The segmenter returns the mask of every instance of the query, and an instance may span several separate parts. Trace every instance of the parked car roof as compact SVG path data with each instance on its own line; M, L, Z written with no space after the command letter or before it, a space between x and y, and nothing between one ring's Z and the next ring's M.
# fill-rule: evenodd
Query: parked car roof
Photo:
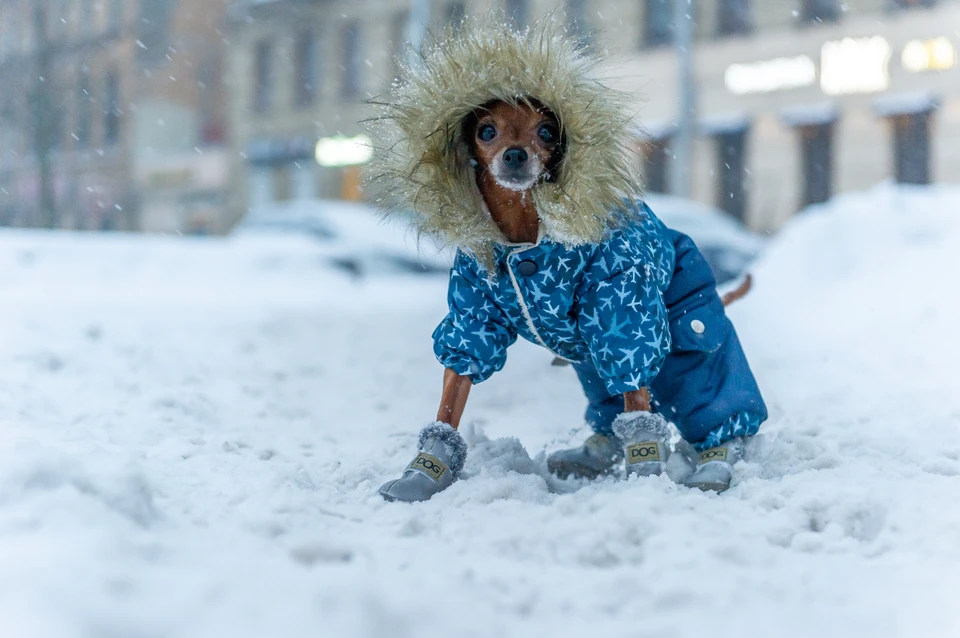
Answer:
M271 204L253 209L233 230L238 234L296 233L313 237L322 245L329 264L348 273L358 276L393 273L412 273L417 274L446 273L452 261L452 254L427 241L420 241L413 231L400 222L382 219L371 206L366 204L329 200L296 200Z
M393 273L445 273L452 263L452 251L442 249L426 238L420 238L401 221L384 221L369 204L330 200L296 200L266 205L252 210L235 229L235 233L293 233L316 238L325 248L324 253L329 264L348 273L359 276ZM765 244L765 238L748 230L740 223L719 209L692 200L659 194L647 194L645 199L655 213L666 225L692 237L703 253L721 284L737 277L759 253Z
M731 280L742 274L750 263L762 250L767 239L749 230L737 220L721 210L696 201L664 194L646 194L645 200L653 211L666 225L691 237L704 255L721 284Z

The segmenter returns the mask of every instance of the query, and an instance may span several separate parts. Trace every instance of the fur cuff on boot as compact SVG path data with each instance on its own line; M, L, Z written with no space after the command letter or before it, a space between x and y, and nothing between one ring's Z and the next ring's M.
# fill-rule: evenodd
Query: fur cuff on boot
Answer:
M459 476L467 458L467 445L458 431L453 428L448 424L437 421L425 427L419 434L418 449L422 450L426 442L430 437L434 437L443 444L450 455L450 471L455 476Z
M628 443L640 438L649 438L664 441L668 441L670 437L669 425L661 415L649 412L639 411L621 413L612 424L612 428L617 437L624 443Z

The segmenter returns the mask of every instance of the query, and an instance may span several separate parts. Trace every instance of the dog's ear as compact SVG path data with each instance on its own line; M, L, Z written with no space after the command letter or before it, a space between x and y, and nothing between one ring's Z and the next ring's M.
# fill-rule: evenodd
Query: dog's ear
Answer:
M536 98L525 98L526 103L539 112L544 115L549 116L557 126L560 134L560 139L553 151L549 160L545 165L546 173L545 182L550 183L556 183L559 179L560 172L563 168L563 160L565 156L567 140L565 130L562 122L557 114L548 106Z
M454 155L458 166L469 167L475 167L477 162L475 155L475 144L474 139L477 123L479 119L477 111L473 111L464 118L460 125L460 129L454 139Z
M547 175L544 181L550 183L554 183L558 182L560 173L563 169L563 161L565 157L567 144L566 134L562 123L554 113L550 110L550 114L556 122L560 133L560 139L551 155L550 159L546 164Z

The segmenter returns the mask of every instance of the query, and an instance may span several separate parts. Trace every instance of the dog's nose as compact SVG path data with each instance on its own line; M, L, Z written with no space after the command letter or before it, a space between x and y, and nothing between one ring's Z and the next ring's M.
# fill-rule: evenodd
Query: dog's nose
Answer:
M503 155L503 163L509 168L518 168L526 162L528 158L527 152L524 149L517 147L506 149Z

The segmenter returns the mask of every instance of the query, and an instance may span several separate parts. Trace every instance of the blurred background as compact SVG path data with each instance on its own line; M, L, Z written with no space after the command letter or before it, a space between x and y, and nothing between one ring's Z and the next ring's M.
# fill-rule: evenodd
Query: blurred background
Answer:
M0 638L420 637L426 624L455 637L890 638L960 636L960 542L959 296L960 245L960 0L0 0ZM554 355L523 339L512 347L505 369L471 393L463 431L471 449L462 481L420 508L387 506L375 490L409 464L420 428L434 415L442 372L430 334L446 312L450 251L429 251L404 224L382 224L361 181L370 152L362 120L375 114L364 101L387 93L399 69L438 30L497 9L518 27L558 19L579 42L604 54L607 78L634 97L631 139L654 212L694 238L722 283L752 273L754 290L728 310L771 412L726 497L681 488L665 478L560 482L546 467L546 454L579 445L591 433L582 418L585 400L573 369L549 365Z
M774 232L799 210L842 192L862 190L882 181L911 184L957 181L960 170L960 80L956 50L960 40L960 0L506 0L0 0L0 226L206 234L225 234L249 212L281 203L323 200L363 201L362 169L369 156L361 120L373 114L363 100L386 92L397 73L396 58L410 55L436 28L500 8L519 29L553 11L585 45L613 51L607 74L636 98L635 143L650 192L692 199L724 212L753 231Z

